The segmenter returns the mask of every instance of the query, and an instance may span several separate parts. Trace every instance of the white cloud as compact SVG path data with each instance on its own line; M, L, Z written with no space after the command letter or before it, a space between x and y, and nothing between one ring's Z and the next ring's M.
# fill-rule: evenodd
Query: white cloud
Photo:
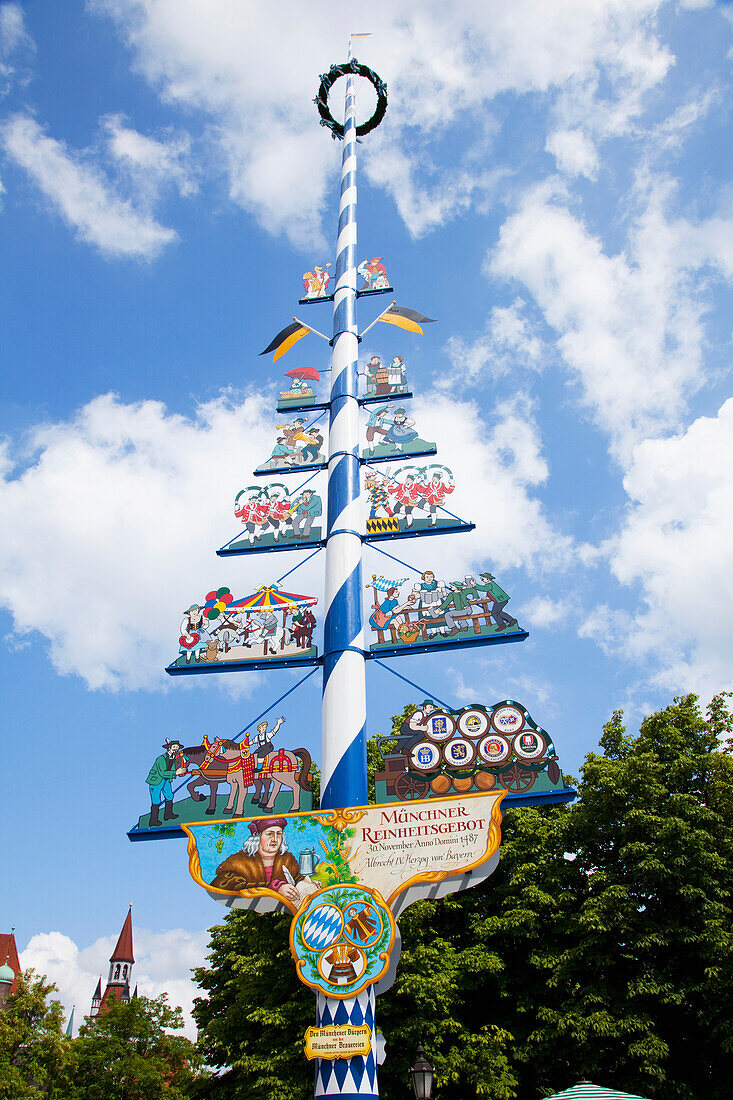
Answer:
M149 259L158 255L163 248L177 239L175 231L158 224L152 216L115 194L110 184L95 166L61 142L46 135L34 119L26 115L17 114L10 117L0 128L0 139L7 155L26 172L65 221L78 232L81 239L93 245L107 256Z
M26 27L22 7L17 3L3 3L0 7L0 93L7 93L18 76L16 55L23 52L30 53L35 52L35 44Z
M555 158L559 169L573 176L580 175L592 180L596 178L599 162L597 151L592 141L578 129L553 131L548 137L546 144L546 148Z
M213 551L237 531L232 506L240 478L271 453L271 434L263 425L263 398L250 397L238 404L223 397L200 407L192 419L173 414L154 401L126 406L110 394L90 401L71 422L40 426L31 433L31 462L15 475L7 445L0 491L0 517L5 534L0 549L0 601L12 613L15 630L21 636L35 631L50 643L50 655L57 672L82 676L90 688L151 688L167 680L161 669L177 656L177 630L184 607L233 576L232 564L215 558Z
M525 614L528 625L538 628L545 628L554 626L567 618L568 610L566 602L538 596L525 605Z
M704 268L711 267L726 275L733 271L733 220L720 215L695 223L668 215L675 191L669 180L639 172L636 190L639 213L630 226L627 249L612 256L606 252L600 239L569 208L568 198L558 184L550 182L528 190L501 230L499 242L487 264L491 273L520 281L530 291L548 323L558 334L557 345L597 424L610 435L612 453L626 463L636 442L679 426L689 396L703 383L703 320L706 309Z
M440 389L454 389L457 385L481 383L486 376L495 378L522 368L540 370L546 351L543 342L527 314L526 302L518 297L509 307L493 306L482 334L474 342L459 336L451 336L444 347L451 359L452 369L450 373L442 376L436 383Z
M191 1039L196 1039L196 1027L190 1015L194 997L202 995L191 979L191 968L204 964L208 943L208 932L188 932L181 929L173 929L159 933L135 928L134 933L135 966L132 971L132 991L137 983L139 995L153 998L167 991L169 1004L183 1008L185 1024L183 1033ZM109 958L116 943L116 936L104 937L81 949L72 939L58 931L35 934L19 957L23 969L32 968L46 976L58 986L58 998L64 1007L66 1019L75 1005L74 1035L90 1010L91 1000L100 976L104 990L109 967Z
M130 173L137 186L151 197L155 197L162 186L169 183L175 186L183 197L197 193L198 187L191 159L191 141L189 135L170 133L160 140L144 135L125 125L124 116L117 114L104 117L102 123L108 135L109 156Z
M619 535L607 545L611 568L618 581L641 591L642 608L633 614L610 612L620 630L609 632L609 609L595 609L585 629L589 637L611 632L618 637L618 646L632 661L650 661L656 685L676 693L695 690L706 700L715 692L733 687L733 579L729 551L733 540L733 399L727 400L715 417L700 417L680 434L664 440L647 440L638 447L623 484L632 503Z
M16 473L9 444L4 447L0 472L0 523L5 533L0 550L0 601L13 615L15 637L42 636L58 673L80 675L90 688L157 688L167 681L162 668L177 656L177 631L183 609L222 583L233 588L231 563L214 558L213 551L237 533L232 504L243 477L270 454L274 433L263 415L265 396L249 397L239 403L223 397L199 407L192 419L170 413L157 401L126 406L111 394L93 399L67 423L42 425L32 431L23 467ZM446 576L483 565L505 570L522 566L535 570L565 567L572 558L572 543L550 523L534 490L549 476L530 408L519 400L499 406L489 426L481 422L476 407L431 394L413 403L419 429L440 443L442 461L453 467L456 477L455 511L476 522L479 530L458 539L432 539L431 563ZM237 567L239 592L275 578L295 561L275 571L264 556L249 560L245 578ZM318 558L298 573L298 591L321 593L323 561Z
M476 531L459 537L432 538L428 547L430 567L440 576L449 580L481 567L505 571L522 567L534 572L568 568L574 557L572 540L558 531L546 514L535 490L547 480L549 472L531 405L522 395L499 405L487 421L482 420L474 403L446 399L443 394L431 393L413 400L410 412L423 439L437 441L439 449L437 461L452 468L457 488L448 505L450 511L476 524Z
M368 8L373 37L359 50L390 86L388 119L367 160L369 174L392 194L411 233L417 237L462 211L491 185L484 163L456 165L453 150L437 168L437 184L426 188L422 171L428 151L435 157L448 126L469 125L473 147L497 96L543 93L552 108L552 129L573 130L588 119L597 138L626 131L642 107L645 94L664 79L672 58L656 35L657 0L558 0L538 7L534 0L471 0L447 7L436 0L403 0L386 8ZM113 19L133 53L134 64L165 102L204 113L229 174L229 194L271 232L286 233L297 246L322 245L321 222L327 182L337 163L338 148L318 126L311 101L316 88L313 76L342 55L353 20L352 9L315 4L306 9L292 0L275 5L244 6L237 0L210 0L204 9L192 0L92 0L92 9ZM408 160L402 151L406 146L415 151Z

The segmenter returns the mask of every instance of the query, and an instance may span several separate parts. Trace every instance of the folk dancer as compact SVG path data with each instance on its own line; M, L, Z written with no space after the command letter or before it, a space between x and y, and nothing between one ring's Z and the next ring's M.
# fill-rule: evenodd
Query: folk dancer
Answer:
M284 538L287 533L285 529L288 524L292 527L291 502L289 495L285 494L282 498L275 496L271 497L269 501L269 513L267 524L274 528L273 535L273 540L278 541L281 532ZM280 529L282 524L282 533Z
M442 476L438 471L434 472L430 481L419 483L418 488L423 500L421 506L430 512L430 525L435 527L437 518L436 513L437 509L442 507L446 496L452 494L455 487L452 481L444 482Z
M389 492L397 498L394 507L394 514L398 515L404 507L407 528L413 525L413 509L420 506L422 496L420 485L413 474L408 474L402 482L392 481L389 485Z
M261 534L268 523L271 509L269 499L255 492L237 511L235 506L235 516L240 518L248 533L249 544L254 546L255 534Z
M387 412L387 408L383 407L370 412L366 428L366 438L370 455L374 455L374 439L375 435L380 435L385 438L388 434L388 430L382 426L382 422Z
M418 433L414 429L414 425L415 421L407 416L404 408L399 408L395 410L391 425L386 434L383 441L385 443L392 443L397 451L402 451L405 444L410 443L418 438Z

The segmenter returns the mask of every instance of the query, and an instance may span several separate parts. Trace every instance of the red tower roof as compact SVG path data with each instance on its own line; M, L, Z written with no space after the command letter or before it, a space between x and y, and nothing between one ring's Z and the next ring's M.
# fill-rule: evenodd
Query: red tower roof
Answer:
M13 971L15 976L11 986L9 992L15 992L17 987L17 976L21 969L15 938L13 932L8 933L0 933L0 966L3 966L7 959L7 964Z
M133 946L132 927L131 904L129 910L113 953L110 958L110 962L115 962L119 961L123 962L134 963Z

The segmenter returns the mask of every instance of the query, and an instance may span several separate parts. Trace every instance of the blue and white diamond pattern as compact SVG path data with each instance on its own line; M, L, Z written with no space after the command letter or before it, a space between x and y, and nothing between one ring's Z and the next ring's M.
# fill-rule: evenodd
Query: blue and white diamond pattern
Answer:
M302 935L309 947L313 950L323 950L335 943L339 936L343 925L343 916L341 912L334 904L324 904L315 908L307 918L303 926Z
M372 1035L372 1047L367 1057L357 1056L349 1059L316 1060L315 1098L339 1096L343 1100L378 1100L377 1078L374 986L370 986L355 997L339 1001L317 994L317 1026L332 1024L359 1026L365 1023L370 1027Z

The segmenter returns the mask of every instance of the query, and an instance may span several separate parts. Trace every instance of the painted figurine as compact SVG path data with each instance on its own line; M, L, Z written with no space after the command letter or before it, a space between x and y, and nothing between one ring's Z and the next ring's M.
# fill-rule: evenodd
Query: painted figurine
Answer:
M430 512L430 524L435 527L437 509L442 507L446 496L452 494L455 487L451 478L446 481L439 471L435 471L430 479L419 483L418 488L422 498L422 507Z
M372 290L385 289L390 286L385 267L381 262L384 257L375 257L371 259L363 261L357 268L358 273L365 280L361 290Z
M292 521L294 537L308 539L314 519L322 514L322 502L320 496L314 491L310 489L304 489L300 496L292 505Z
M234 892L260 887L266 887L277 892L293 905L300 905L301 897L296 885L304 879L297 860L287 849L284 833L287 823L286 818L264 818L249 823L250 837L245 841L241 851L230 856L218 866L216 875L211 884L213 887Z
M154 827L162 825L159 814L160 805L164 805L163 821L177 820L178 816L173 811L171 780L177 775L184 775L186 769L181 770L176 768L176 755L181 751L183 747L180 741L166 739L163 745L165 752L158 756L155 760L146 779L149 789L151 805L149 820L149 826Z
M387 407L383 407L369 412L366 430L366 438L371 456L374 454L374 440L376 434L386 438L389 430L383 426L383 421L387 413Z
M305 290L304 297L309 299L326 297L328 292L327 288L331 277L327 269L332 266L329 262L325 268L319 266L315 266L312 272L308 271L303 274L303 279Z
M517 620L505 614L504 609L510 597L496 581L494 575L489 572L479 573L480 580L484 582L476 585L478 590L486 593L493 602L493 606L490 614L496 624L497 632L503 631L509 627L517 625Z
M404 408L399 408L395 410L390 427L384 436L384 443L391 443L394 447L396 451L402 451L404 446L418 437L418 432L414 430L414 420L407 417L406 412Z
M368 470L365 475L364 486L369 498L370 509L369 518L375 518L381 509L390 518L393 514L390 504L390 492L388 479L382 478L374 471Z

